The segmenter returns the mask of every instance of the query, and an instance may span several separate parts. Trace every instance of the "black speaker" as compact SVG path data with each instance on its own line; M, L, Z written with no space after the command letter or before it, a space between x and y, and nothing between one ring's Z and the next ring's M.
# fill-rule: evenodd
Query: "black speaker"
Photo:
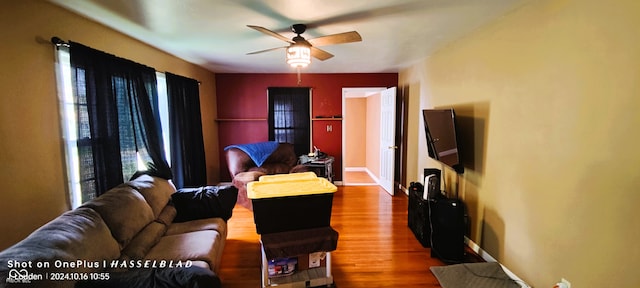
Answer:
M423 199L428 199L438 197L441 192L440 188L441 174L441 170L433 168L424 168L424 192L425 194Z
M408 225L416 238L421 244L424 247L430 247L430 240L431 234L430 225L428 217L428 206L427 201L423 199L424 190L422 184L415 182L411 182L409 188L408 211Z
M430 224L427 200L423 200L420 198L416 197L409 200L409 211L408 216L409 226L415 237L419 241L422 246L426 248L431 246L430 242L431 236Z
M440 198L430 199L429 202L431 226L431 256L439 259L448 264L459 263L463 262L465 253L464 243L465 223L465 207L463 202L458 199L452 199L441 197Z
M420 198L424 197L423 196L424 191L424 187L421 183L417 182L411 182L410 185L409 189L410 195L416 195Z

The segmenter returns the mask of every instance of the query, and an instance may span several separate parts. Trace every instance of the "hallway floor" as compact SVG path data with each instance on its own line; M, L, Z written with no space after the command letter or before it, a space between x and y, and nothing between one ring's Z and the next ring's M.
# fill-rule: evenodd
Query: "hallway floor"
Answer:
M377 185L377 183L371 177L367 172L361 171L345 171L343 175L343 185L348 186L352 186L373 185Z

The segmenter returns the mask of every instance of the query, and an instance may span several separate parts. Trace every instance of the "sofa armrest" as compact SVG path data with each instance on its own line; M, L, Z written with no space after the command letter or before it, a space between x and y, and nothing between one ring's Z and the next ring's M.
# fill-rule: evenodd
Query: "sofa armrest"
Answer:
M251 157L241 150L237 148L231 148L225 151L225 156L230 175L232 178L236 175L241 172L247 171L251 168L256 166Z

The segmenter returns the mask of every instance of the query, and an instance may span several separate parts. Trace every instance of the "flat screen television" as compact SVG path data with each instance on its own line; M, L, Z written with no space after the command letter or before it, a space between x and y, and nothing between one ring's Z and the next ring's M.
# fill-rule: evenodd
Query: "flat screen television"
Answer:
M464 168L460 160L460 144L456 129L455 114L453 109L425 109L423 112L424 125L426 134L429 158L430 157L450 167L458 173L463 174Z

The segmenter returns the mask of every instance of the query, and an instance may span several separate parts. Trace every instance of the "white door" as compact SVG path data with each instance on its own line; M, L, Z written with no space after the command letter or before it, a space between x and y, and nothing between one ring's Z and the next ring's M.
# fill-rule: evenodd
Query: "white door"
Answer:
M393 185L394 181L395 151L397 148L395 145L395 123L396 87L392 87L381 92L381 107L380 130L380 135L381 139L380 144L380 184L389 194L394 195L394 189Z

